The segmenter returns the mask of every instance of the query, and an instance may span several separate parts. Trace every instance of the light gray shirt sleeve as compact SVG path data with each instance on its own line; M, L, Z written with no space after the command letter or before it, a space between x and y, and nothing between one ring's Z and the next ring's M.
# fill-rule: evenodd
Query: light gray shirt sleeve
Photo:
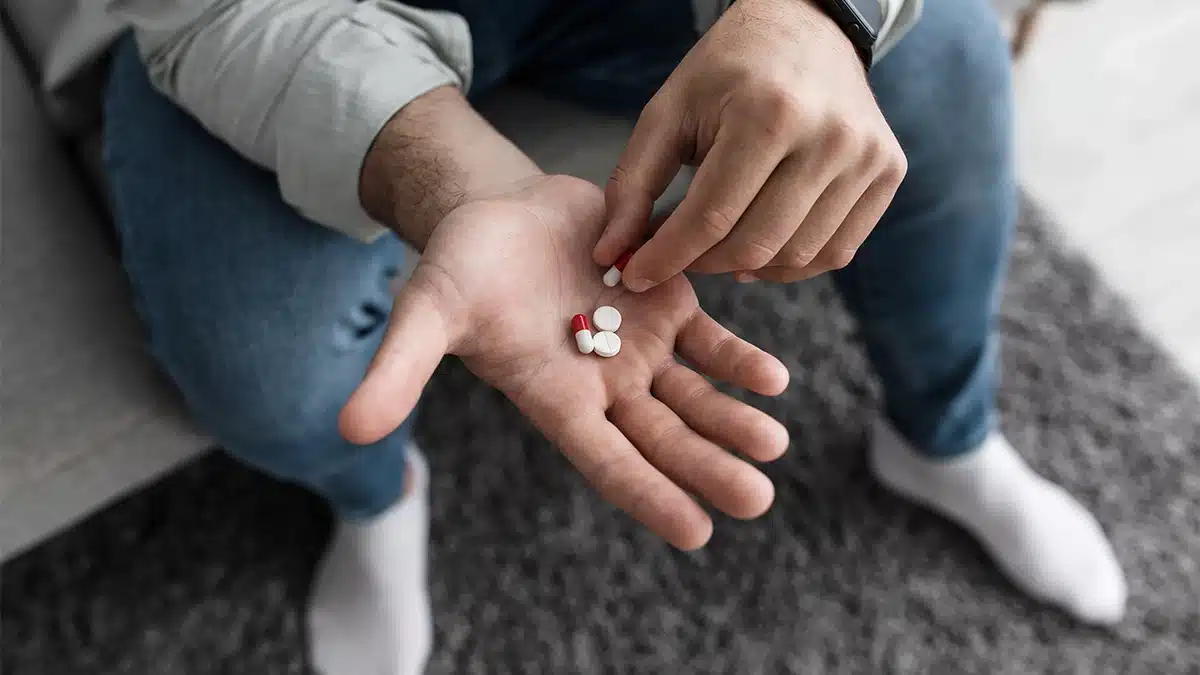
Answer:
M884 57L912 27L916 23L920 16L924 0L882 0L885 20L874 48L874 58L876 62Z
M470 35L465 19L455 14L417 9L389 0L356 3L351 0L110 0L110 10L131 24L154 85L212 132L252 161L275 172L283 199L309 219L366 242L387 231L366 213L359 198L359 173L369 147L388 120L410 101L442 85L468 88L472 70Z

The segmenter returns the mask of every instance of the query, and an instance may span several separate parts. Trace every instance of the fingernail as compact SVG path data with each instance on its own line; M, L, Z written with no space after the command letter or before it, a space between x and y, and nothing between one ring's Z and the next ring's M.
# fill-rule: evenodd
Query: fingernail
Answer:
M635 293L639 293L649 289L653 285L650 280L642 278L633 278L626 280L625 284L627 289Z
M740 283L750 283L760 280L757 276L749 272L736 272L734 275L736 281Z

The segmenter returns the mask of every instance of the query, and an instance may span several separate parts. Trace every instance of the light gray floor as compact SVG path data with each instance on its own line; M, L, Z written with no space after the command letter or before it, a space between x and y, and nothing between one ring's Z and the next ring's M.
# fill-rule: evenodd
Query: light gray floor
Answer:
M1018 161L1022 182L1066 230L1070 242L1085 251L1111 283L1129 299L1139 317L1194 376L1200 377L1200 196L1200 48L1194 38L1200 31L1200 3L1195 0L1154 0L1153 4L1128 0L1094 0L1079 6L1066 6L1048 11L1017 74L1018 110Z

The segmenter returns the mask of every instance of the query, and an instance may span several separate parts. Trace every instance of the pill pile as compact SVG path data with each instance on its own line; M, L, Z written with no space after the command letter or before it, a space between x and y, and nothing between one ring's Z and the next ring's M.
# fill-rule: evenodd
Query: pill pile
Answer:
M575 337L577 348L583 354L594 353L602 357L609 358L617 355L621 348L621 339L616 333L622 322L621 314L615 307L605 305L596 309L592 316L592 321L599 332L593 334L586 315L577 313L571 320L571 329ZM621 281L622 272L632 257L634 251L630 250L622 254L606 272L602 278L604 285L610 288L616 287Z
M594 353L602 357L609 358L617 355L621 347L621 339L615 332L621 324L621 316L618 310L610 306L603 306L596 309L593 314L592 321L599 331L593 335L587 317L583 314L578 314L573 317L571 323L575 338L577 347L582 354L589 354Z

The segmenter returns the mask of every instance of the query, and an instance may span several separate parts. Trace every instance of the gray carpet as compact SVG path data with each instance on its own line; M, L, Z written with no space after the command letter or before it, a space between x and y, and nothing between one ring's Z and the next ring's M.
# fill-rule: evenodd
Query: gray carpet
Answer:
M481 386L457 363L445 363L429 393L420 435L435 469L432 571L437 624L436 673L1200 673L1200 399L1176 366L1134 326L1126 309L1084 263L1061 249L1036 213L1025 210L1002 324L1006 373L1001 400L1004 427L1035 465L1095 508L1130 576L1132 599L1128 619L1114 632L1085 628L1016 594L962 531L881 491L864 471L862 427L878 397L850 322L826 284L741 287L707 279L700 284L704 304L729 326L784 358L795 376L786 397L758 403L788 424L795 444L787 457L769 469L780 494L771 514L751 524L720 520L711 546L696 554L676 553L600 502L501 397ZM4 567L2 665L5 675L268 673L304 673L302 611L307 585L330 523L318 500L240 468L225 457L210 455Z

